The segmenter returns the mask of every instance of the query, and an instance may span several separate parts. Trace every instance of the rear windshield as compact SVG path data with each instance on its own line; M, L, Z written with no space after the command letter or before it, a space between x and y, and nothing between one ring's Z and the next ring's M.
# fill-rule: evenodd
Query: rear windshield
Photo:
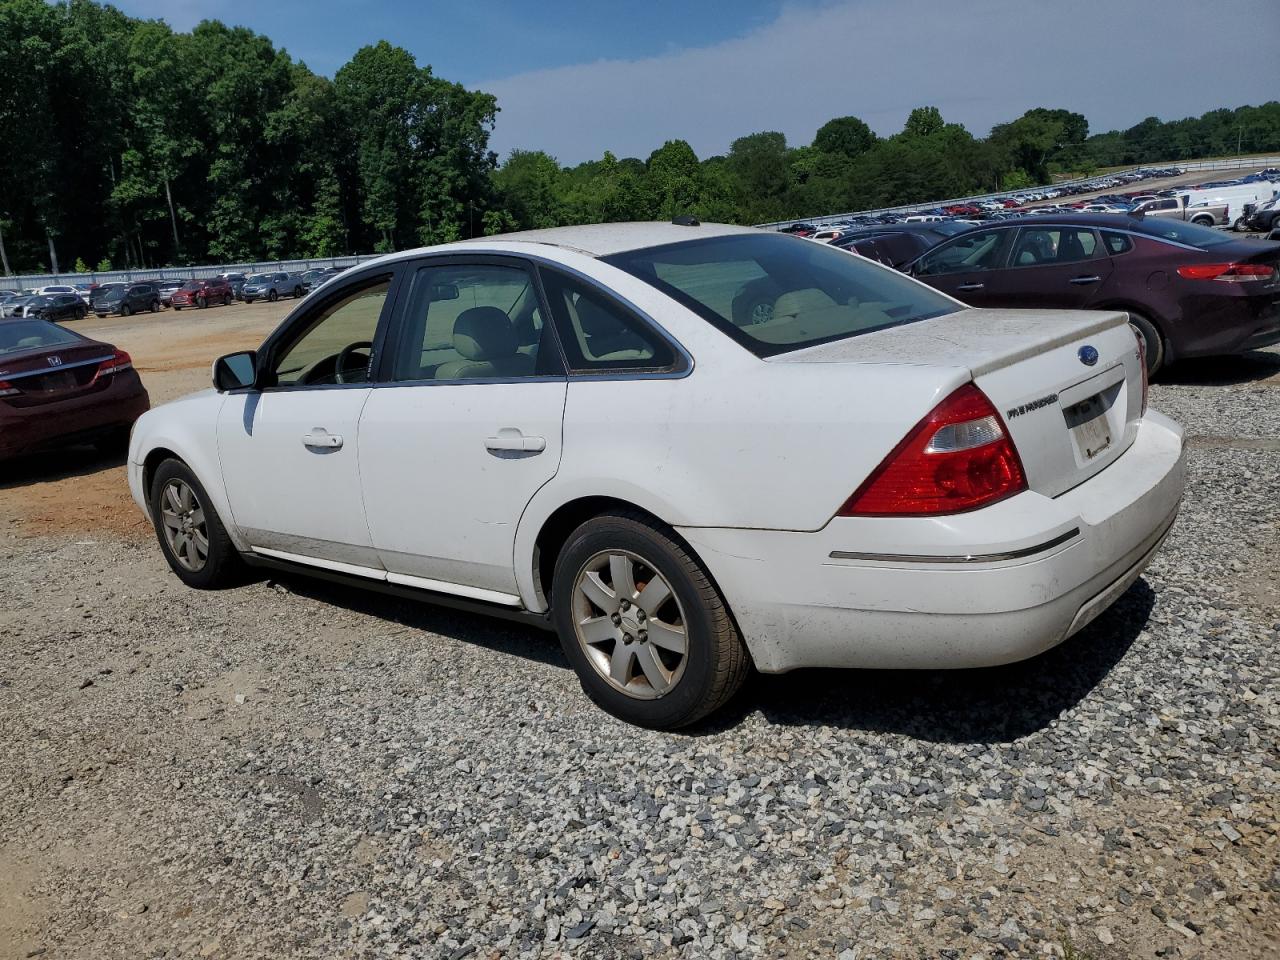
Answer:
M1158 238L1201 248L1209 248L1232 242L1233 236L1222 231L1192 223L1166 219L1140 219L1128 224L1129 228L1135 232Z
M694 311L758 356L763 357L959 311L962 307L926 286L844 250L787 235L762 232L701 239L623 253L604 260L646 282Z
M34 319L0 321L0 355L22 351L77 342L82 338L53 323Z

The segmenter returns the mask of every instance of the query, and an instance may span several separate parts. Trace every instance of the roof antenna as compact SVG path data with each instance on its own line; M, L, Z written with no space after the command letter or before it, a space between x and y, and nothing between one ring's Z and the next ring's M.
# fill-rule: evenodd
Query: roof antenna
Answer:
M673 218L671 222L674 225L694 227L700 226L700 221L691 215L680 215Z

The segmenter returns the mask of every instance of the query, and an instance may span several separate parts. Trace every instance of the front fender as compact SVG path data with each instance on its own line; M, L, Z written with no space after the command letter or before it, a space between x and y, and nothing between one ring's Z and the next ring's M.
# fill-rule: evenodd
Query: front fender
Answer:
M153 409L137 420L132 431L128 459L128 469L131 494L150 520L150 510L143 477L146 461L157 451L167 451L190 468L204 488L236 547L244 551L249 547L234 522L234 515L225 494L217 442L218 415L226 396L210 389Z

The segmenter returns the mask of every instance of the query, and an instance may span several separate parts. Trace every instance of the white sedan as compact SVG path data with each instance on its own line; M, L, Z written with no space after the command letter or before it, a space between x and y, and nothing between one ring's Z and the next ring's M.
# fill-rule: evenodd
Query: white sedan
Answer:
M1182 430L1147 407L1143 361L1124 312L974 310L885 266L791 236L687 221L669 224L609 224L513 234L394 254L352 269L304 299L259 349L218 359L212 389L150 411L136 423L129 452L129 483L176 575L195 588L234 584L247 566L284 568L552 625L588 696L630 722L668 729L696 721L729 700L751 668L774 673L801 667L973 668L1028 658L1059 643L1096 617L1139 576L1171 527L1184 487Z

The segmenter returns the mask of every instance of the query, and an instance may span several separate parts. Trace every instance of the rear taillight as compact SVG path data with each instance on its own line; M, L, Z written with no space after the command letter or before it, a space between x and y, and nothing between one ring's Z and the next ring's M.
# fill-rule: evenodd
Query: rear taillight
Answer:
M94 377L94 382L104 377L109 376L132 367L131 357L126 351L116 350L111 358L102 361Z
M4 380L0 380L0 397L12 396L20 393L20 391L9 382Z
M1140 416L1145 416L1148 405L1149 379L1146 356L1146 343L1145 338L1139 330L1133 329L1136 340L1138 361L1141 373L1141 409Z
M1200 280L1213 280L1227 282L1246 282L1268 280L1274 276L1276 270L1271 265L1251 263L1219 263L1215 264L1196 264L1177 267L1177 274L1185 279Z
M989 400L972 382L957 389L917 424L837 512L842 516L916 516L958 513L984 507L1028 488L1021 461L997 411Z

